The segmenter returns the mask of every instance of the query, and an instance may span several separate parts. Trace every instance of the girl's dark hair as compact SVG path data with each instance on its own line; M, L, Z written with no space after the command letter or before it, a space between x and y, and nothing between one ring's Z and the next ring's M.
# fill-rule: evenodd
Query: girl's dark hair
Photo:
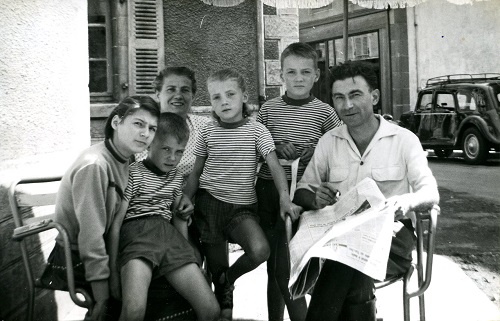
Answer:
M189 138L190 133L189 128L187 124L185 119L178 115L174 113L168 112L163 112L160 116L158 121L158 125L154 140L165 140L167 136L173 136L180 142L187 142Z
M335 66L331 69L330 78L330 89L335 81L344 80L348 78L353 78L357 76L364 78L371 90L378 89L378 79L374 63L359 61L348 61L346 62Z
M209 76L207 80L207 84L214 81L219 81L234 80L243 93L247 92L246 91L246 87L244 78L237 71L233 69L223 69L213 73ZM244 118L248 117L252 114L252 110L247 103L243 103L242 113ZM216 114L213 110L211 115L218 121L220 121L220 117L216 115Z
M122 122L127 116L134 114L141 109L146 111L150 113L153 117L159 118L160 112L160 108L158 103L152 98L148 96L130 96L123 99L114 109L110 114L107 119L104 130L105 138L110 140L113 136L114 132L112 125L112 120L116 115L120 117Z
M164 79L171 75L184 76L191 80L191 88L193 95L195 94L197 89L197 85L194 71L187 67L182 66L180 67L169 67L165 68L158 74L153 82L153 85L156 91L157 92L161 92L164 83Z

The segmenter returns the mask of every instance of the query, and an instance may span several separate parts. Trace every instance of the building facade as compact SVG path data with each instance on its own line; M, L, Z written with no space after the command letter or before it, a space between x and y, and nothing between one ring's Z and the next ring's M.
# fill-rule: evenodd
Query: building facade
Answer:
M194 113L209 114L210 110L205 81L211 72L224 68L235 68L245 77L251 105L256 108L263 101L283 93L279 75L279 54L289 42L298 41L298 10L280 9L263 5L261 1L243 0L236 6L224 7L209 5L201 0L130 0L126 1L98 0L22 0L16 1L0 0L0 101L2 108L0 119L2 138L0 153L0 303L0 320L19 320L24 318L27 298L26 281L17 244L11 241L13 223L6 192L11 181L19 177L61 175L83 149L103 139L104 120L120 100L129 95L139 94L155 96L151 81L164 66L188 66L196 72L198 90L193 109ZM37 290L36 320L63 320L73 306L66 293ZM47 257L53 246L54 235L33 238L30 255L40 262ZM35 265L35 273L41 272L43 265Z
M348 60L365 60L373 63L378 67L381 93L381 102L376 108L376 112L393 114L397 120L402 113L413 109L419 89L424 87L427 79L442 75L464 73L483 73L500 72L500 59L498 55L500 43L496 40L500 34L500 25L498 21L500 14L500 7L497 1L480 1L465 5L457 5L444 0L435 0L425 2L412 8L396 9L367 9L349 3L348 12ZM318 9L305 9L300 11L300 40L312 44L320 52L324 74L332 66L345 61L342 43L344 21L342 3L339 1ZM329 102L330 96L328 85L319 83L315 93L324 100Z

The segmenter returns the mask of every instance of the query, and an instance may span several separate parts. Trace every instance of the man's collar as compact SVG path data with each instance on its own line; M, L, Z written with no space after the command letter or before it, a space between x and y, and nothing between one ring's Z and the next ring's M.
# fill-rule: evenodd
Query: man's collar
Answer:
M373 115L378 119L380 124L378 129L375 134L372 140L375 139L379 139L383 137L391 136L396 134L398 130L398 126L390 123L378 114ZM337 130L330 131L331 135L346 139L350 138L350 135L348 131L347 125L344 124Z

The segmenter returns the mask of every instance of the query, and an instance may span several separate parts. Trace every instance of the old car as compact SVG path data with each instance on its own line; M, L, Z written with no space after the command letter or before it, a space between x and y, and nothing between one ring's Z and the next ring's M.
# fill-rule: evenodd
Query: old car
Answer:
M458 74L436 77L428 80L425 88L419 92L415 110L401 115L400 125L414 132L419 138L424 149L433 149L437 157L449 157L456 150L463 150L465 161L470 164L479 164L485 162L491 149L500 151L500 74Z

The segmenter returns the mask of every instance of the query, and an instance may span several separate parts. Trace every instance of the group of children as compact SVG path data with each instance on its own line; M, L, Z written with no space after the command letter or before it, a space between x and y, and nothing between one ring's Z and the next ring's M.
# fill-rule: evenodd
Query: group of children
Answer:
M172 113L162 113L152 130L141 130L145 125L133 120L132 126L136 126L141 135L129 135L119 143L125 150L127 144L149 149L147 159L130 164L127 184L119 209L112 219L107 245L110 269L109 286L111 295L122 300L120 320L142 320L145 314L149 287L154 278L162 276L191 304L199 320L231 319L234 283L241 276L267 261L268 271L268 300L269 320L282 320L285 303L292 321L305 319L307 308L304 298L292 302L288 289L288 265L285 246L284 219L287 214L296 222L302 209L291 201L289 191L291 176L289 168L281 166L279 159L300 159L299 178L314 152L315 144L323 134L341 123L333 108L311 95L311 89L319 77L316 51L305 43L292 43L281 55L281 76L286 85L286 94L265 103L260 109L256 120L249 118L248 97L243 77L231 68L215 72L206 80L215 121L208 123L197 135L194 153L196 160L193 169L186 182L176 168L182 156L190 134L184 118ZM214 284L213 292L200 268L196 250L189 241L187 225L192 222L198 228L203 252ZM238 243L245 252L230 267L228 261L227 242ZM266 161L257 175L258 160ZM124 122L126 115L113 120ZM113 127L116 135L120 129L118 125ZM139 152L136 147L129 152Z

